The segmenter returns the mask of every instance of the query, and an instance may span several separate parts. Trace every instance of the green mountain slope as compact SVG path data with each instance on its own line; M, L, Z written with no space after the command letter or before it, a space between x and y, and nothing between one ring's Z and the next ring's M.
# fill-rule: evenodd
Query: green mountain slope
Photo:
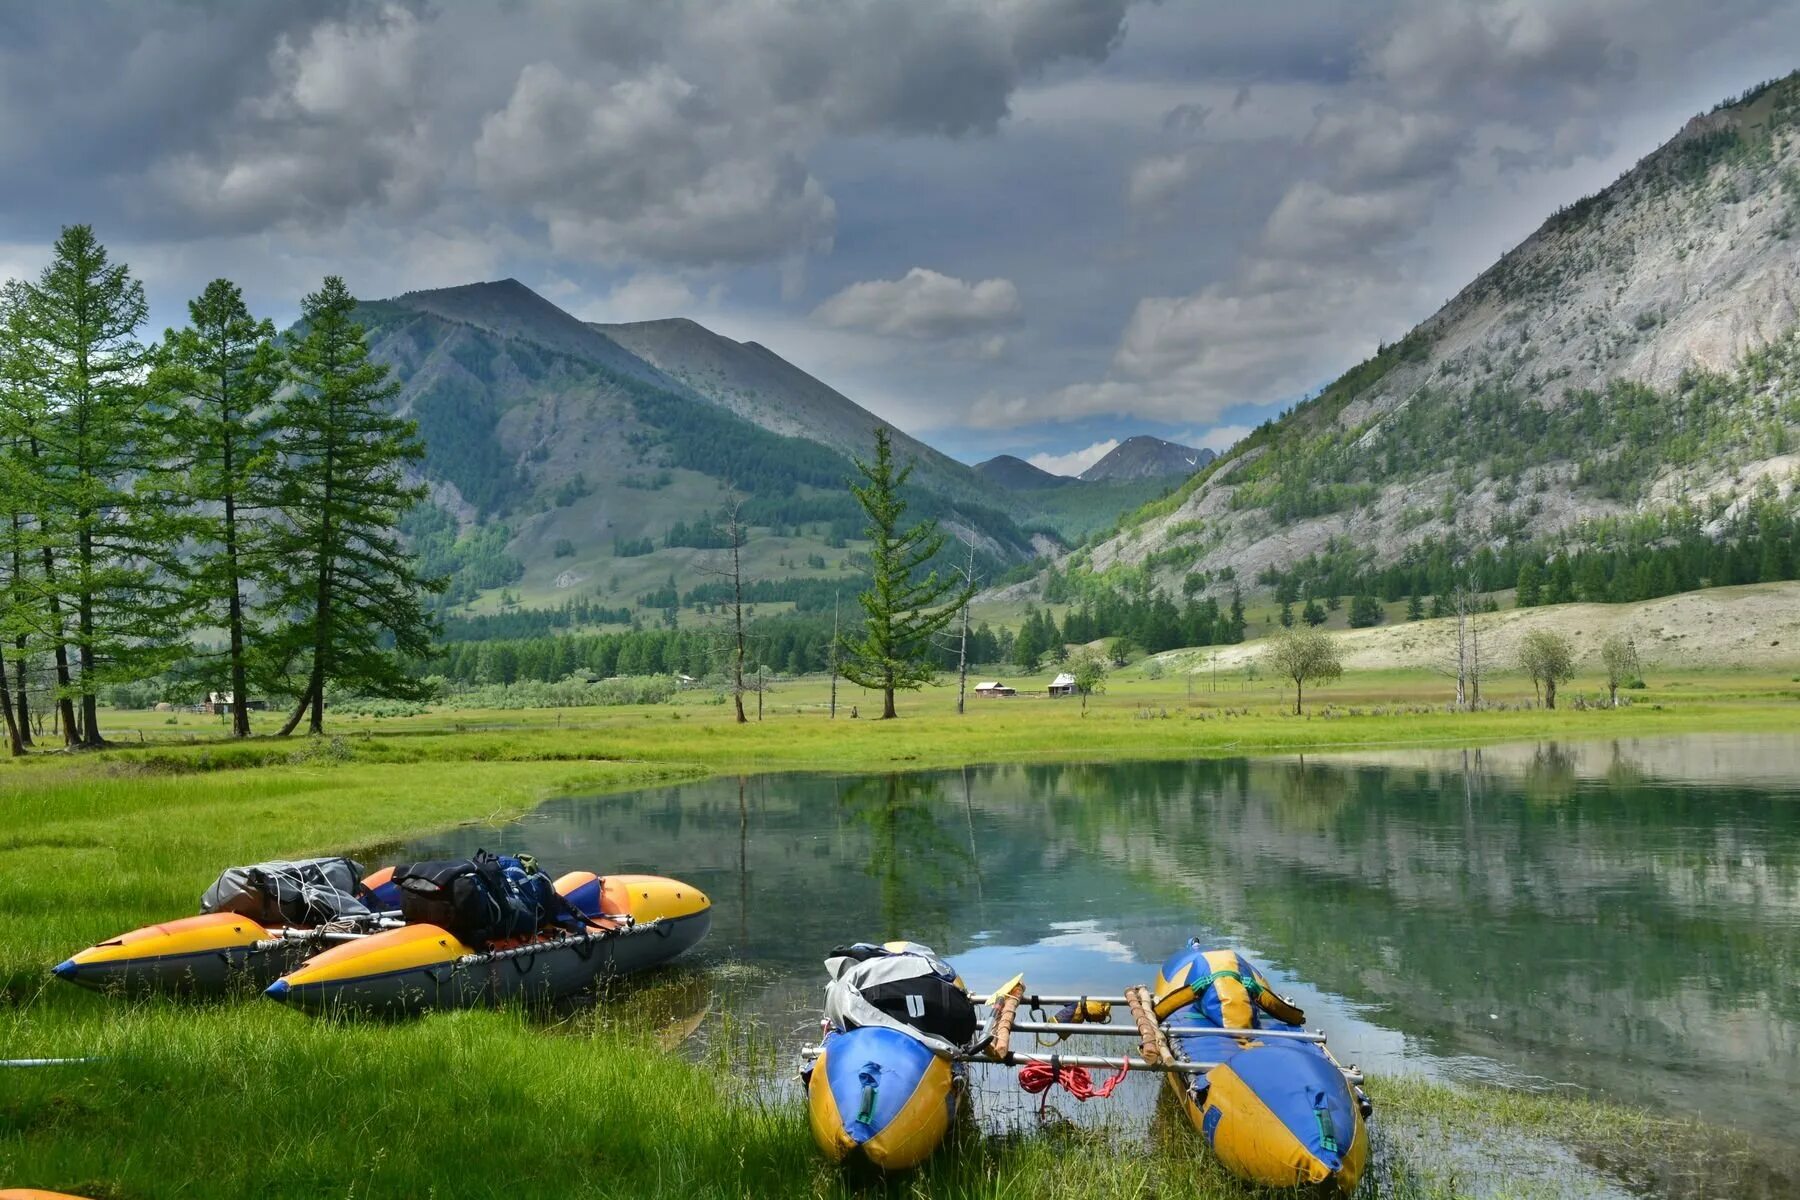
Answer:
M1247 586L1354 586L1388 567L1388 588L1480 565L1485 587L1506 587L1519 560L1606 554L1628 566L1634 553L1728 537L1756 541L1758 516L1794 510L1800 444L1800 76L1790 76L1697 118L1606 190L1564 209L1408 335L1242 442L1170 496L1128 517L1120 533L1064 560L1076 573L1147 572L1157 586L1175 589L1190 576ZM1766 548L1763 574L1795 569L1793 548ZM1691 573L1704 583L1720 572L1708 567ZM1659 586L1639 579L1624 592Z
M506 600L539 605L581 599L611 609L667 609L666 594L696 589L719 545L718 514L734 498L757 531L751 566L757 578L775 583L782 603L843 577L863 521L843 483L855 472L845 447L769 429L708 398L512 280L404 295L361 306L375 356L392 365L402 386L397 406L418 420L427 452L422 472L432 488L432 503L413 516L408 527L431 567L454 575L450 605L490 609ZM954 463L960 474L921 470L911 494L915 510L974 540L991 574L1031 558L1045 544L1022 530L974 472Z
M622 324L594 324L589 327L658 369L693 393L770 432L820 442L848 456L869 454L875 429L886 424L879 417L759 343L734 341L684 317ZM1005 507L1005 499L970 467L895 429L895 454L915 463L914 480L927 490L967 503Z

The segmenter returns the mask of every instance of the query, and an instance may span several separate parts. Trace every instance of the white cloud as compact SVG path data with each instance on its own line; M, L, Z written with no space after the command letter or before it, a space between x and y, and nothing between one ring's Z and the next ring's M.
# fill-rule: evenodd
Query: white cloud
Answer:
M1187 433L1176 439L1184 444L1210 449L1219 454L1223 454L1233 445L1253 433L1253 426L1235 424L1233 425L1218 425L1199 433Z
M995 278L972 283L925 268L914 267L899 279L862 281L848 286L817 306L813 316L832 328L861 330L881 335L923 339L947 339L972 335L1016 320L1020 309L1018 290L1010 280Z
M614 286L604 301L594 306L584 316L592 321L631 322L692 315L698 299L688 284L679 277L653 272L639 272Z
M1058 455L1043 453L1031 455L1027 460L1030 464L1053 474L1068 476L1077 476L1120 445L1119 440L1115 438L1096 442L1086 447Z

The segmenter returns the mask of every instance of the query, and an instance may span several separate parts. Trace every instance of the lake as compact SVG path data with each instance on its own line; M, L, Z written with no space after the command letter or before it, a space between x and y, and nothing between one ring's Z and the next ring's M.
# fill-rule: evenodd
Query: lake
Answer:
M1800 1115L1800 737L1695 737L1164 763L972 766L964 770L890 775L771 774L548 803L516 825L458 830L413 844L401 857L444 857L488 849L531 849L552 868L673 874L710 892L716 924L694 960L708 974L711 1010L759 1022L786 1048L816 1038L824 954L846 941L909 938L938 948L979 991L1022 971L1036 990L1108 994L1154 978L1157 965L1191 936L1244 951L1327 1032L1339 1059L1379 1072L1577 1091L1640 1106L1673 1108L1786 1145ZM1004 1116L1036 1107L999 1081L983 1085L988 1107ZM1127 1108L1151 1102L1148 1079L1128 1081Z

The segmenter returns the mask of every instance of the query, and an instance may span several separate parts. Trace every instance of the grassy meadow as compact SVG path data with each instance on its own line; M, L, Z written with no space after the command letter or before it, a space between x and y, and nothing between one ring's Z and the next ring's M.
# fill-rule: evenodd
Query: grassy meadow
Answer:
M347 849L378 861L383 846L456 823L504 823L551 795L619 790L721 773L800 769L885 771L991 761L1135 759L1307 751L1341 747L1795 728L1800 692L1790 672L1659 675L1623 709L1514 709L1529 685L1500 678L1488 693L1507 707L1471 714L1445 711L1446 682L1431 675L1364 671L1312 693L1302 718L1275 684L1243 677L1149 677L1141 665L1118 673L1083 712L1079 700L974 700L959 718L951 686L903 697L899 722L873 722L874 698L844 686L837 721L828 720L826 680L779 681L764 698L763 721L737 728L716 693L696 689L661 707L432 712L406 718L331 718L326 739L223 741L218 720L186 714L107 712L104 723L117 748L77 755L45 751L0 767L0 1040L11 1057L98 1057L97 1063L0 1071L0 1186L42 1186L100 1198L267 1195L484 1197L547 1194L725 1196L875 1194L947 1196L1242 1195L1220 1171L1178 1119L1107 1135L1065 1127L1000 1139L968 1132L920 1174L888 1182L839 1175L818 1163L794 1091L766 1084L793 1048L717 1036L698 1061L668 1051L661 1023L631 1021L665 990L712 986L680 968L623 986L598 1007L556 1017L507 1011L443 1014L407 1024L319 1020L250 998L206 1005L125 1004L52 981L47 967L88 943L156 919L189 912L217 869L230 863ZM1683 1177L1690 1164L1730 1162L1729 1138L1706 1129L1588 1104L1378 1079L1383 1111L1373 1189L1394 1196L1463 1195L1467 1169L1448 1148L1469 1130L1504 1128L1510 1138L1551 1140L1577 1158L1622 1141L1674 1163L1659 1178ZM1597 680L1580 678L1564 694L1597 693Z

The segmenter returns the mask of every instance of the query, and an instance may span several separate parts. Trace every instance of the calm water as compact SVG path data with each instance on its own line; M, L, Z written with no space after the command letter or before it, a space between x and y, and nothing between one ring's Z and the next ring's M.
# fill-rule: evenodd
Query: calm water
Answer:
M1003 766L892 776L766 775L547 804L524 822L499 829L463 829L411 847L421 858L502 846L532 849L557 869L642 870L675 875L705 888L716 902L714 932L697 953L719 1008L757 1019L792 1047L816 1032L824 952L843 941L906 937L938 947L981 989L1021 971L1041 990L1111 992L1153 978L1156 965L1190 935L1245 950L1298 999L1341 1057L1373 1070L1579 1090L1635 1104L1674 1107L1789 1142L1800 1109L1800 737L1695 737L1427 752L1098 766Z

